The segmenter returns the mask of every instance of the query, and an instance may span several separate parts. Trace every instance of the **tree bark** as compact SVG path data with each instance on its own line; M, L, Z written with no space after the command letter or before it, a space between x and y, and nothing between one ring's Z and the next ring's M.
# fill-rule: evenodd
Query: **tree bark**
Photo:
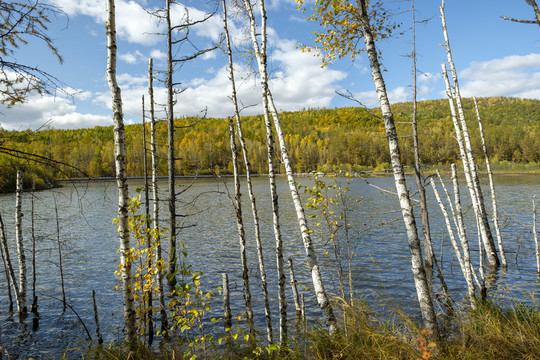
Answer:
M27 272L25 251L22 232L22 200L23 184L22 171L17 170L16 179L16 199L15 218L16 238L19 272L19 292L21 305L19 309L19 314L27 314Z
M116 172L116 176L118 191L118 229L120 244L120 256L122 287L124 306L124 328L126 339L132 346L136 340L135 310L132 281L131 264L128 260L128 256L130 249L130 237L128 221L128 189L126 169L126 160L124 127L121 92L116 80L116 53L117 49L116 42L115 9L115 4L114 0L107 0L107 20L106 24L108 57L107 58L107 78L112 96L112 105L114 125L115 158Z
M494 184L493 179L493 171L492 173L489 157L487 150L483 128L479 111L477 103L476 98L473 97L473 99L477 116L483 151L485 156L485 161L489 179L492 202L493 212L493 223L496 230L497 241L501 259L502 266L507 269L507 262L502 240L498 217L498 213L496 197Z
M432 334L433 338L439 338L439 330L424 266L421 247L411 202L406 184L396 128L379 62L377 52L367 9L367 4L365 0L357 0L360 16L360 23L369 60L373 79L381 108L388 141L396 188L406 229L411 257L412 270L424 325Z

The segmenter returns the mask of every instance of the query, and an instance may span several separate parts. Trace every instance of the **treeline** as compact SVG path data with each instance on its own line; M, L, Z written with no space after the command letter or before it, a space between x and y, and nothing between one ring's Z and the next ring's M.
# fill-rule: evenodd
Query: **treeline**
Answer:
M297 172L328 171L338 167L352 171L390 168L384 128L379 109L369 110L357 107L333 109L312 109L281 114L291 158ZM41 178L94 177L114 177L113 127L109 126L74 130L50 130L14 132L4 131L0 133L4 147L51 158L58 162L52 167L37 166ZM478 99L489 153L493 163L536 163L540 161L540 100L496 97ZM186 118L176 120L177 127L175 147L178 175L207 174L215 173L228 174L232 172L227 119L208 118L204 119ZM459 150L456 143L447 100L420 101L418 108L419 139L421 148L421 160L424 165L446 165L458 160ZM261 116L249 116L242 119L253 170L258 173L267 173L264 120ZM125 126L129 176L143 176L143 157L142 124ZM412 108L411 103L400 103L393 105L405 165L413 165L413 149L410 123ZM16 167L37 167L34 163L2 153L0 159L1 172L0 187L7 187ZM167 174L166 137L166 123L161 121L157 125L157 137L159 161L158 168L160 175ZM465 99L464 104L471 132L473 147L481 161L481 146L472 99Z

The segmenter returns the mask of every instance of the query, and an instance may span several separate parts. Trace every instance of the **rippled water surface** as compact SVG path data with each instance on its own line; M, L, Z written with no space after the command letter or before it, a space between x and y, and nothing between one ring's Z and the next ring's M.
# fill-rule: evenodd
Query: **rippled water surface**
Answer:
M21 325L8 312L7 285L3 270L0 274L0 314L1 342L12 358L57 358L66 350L79 348L88 336L75 311L86 326L91 336L96 338L91 291L96 291L101 328L106 342L122 338L122 301L120 292L113 290L118 283L114 273L118 266L118 237L112 220L116 215L116 184L112 181L66 183L62 189L24 194L23 222L29 280L29 298L31 298L31 198L34 197L35 216L37 292L39 299L39 328L33 329L32 313ZM355 252L353 268L355 295L364 299L379 312L399 308L414 318L418 316L417 303L411 272L408 245L396 197L368 185L364 179L352 179L349 197L362 200L350 204L351 241ZM177 210L184 215L179 221L184 228L179 236L188 253L188 261L195 270L204 271L203 284L207 290L215 290L221 283L220 273L227 272L229 276L233 314L241 314L243 310L242 283L235 218L226 187L221 180L209 179L178 179L178 190L185 190L181 195ZM490 294L504 298L514 296L527 300L527 295L539 291L532 232L532 194L540 195L540 177L512 175L495 177L503 237L509 264L508 271L497 273ZM310 288L310 276L305 265L305 256L286 180L281 178L278 185L285 256L293 258L298 282L302 284L301 291L305 294L308 317L317 322L320 314ZM258 200L274 321L277 320L277 288L274 245L267 177L255 178L255 190ZM452 294L459 300L464 295L465 285L458 263L452 254L440 210L435 202L430 207L432 233L437 255L442 258L443 271ZM258 266L253 237L250 203L244 195L244 214L248 244L247 249L257 325L263 331L264 315ZM332 293L338 294L332 248L324 239L315 237L327 288ZM6 226L12 262L17 265L13 220L15 199L13 194L0 195L0 210ZM72 308L63 313L61 298L54 197L58 204L63 261L67 299ZM393 190L393 178L371 178L368 182L384 189ZM475 244L476 238L474 223L467 224L470 239ZM219 317L221 300L216 298L213 309ZM129 182L131 191L142 184L138 179ZM468 200L463 200L468 216L472 213ZM473 246L472 258L478 260L477 244ZM300 178L301 184L310 185L310 178ZM293 317L294 305L289 298L289 312ZM229 190L233 192L231 179L227 179ZM432 189L428 189L428 198L433 199ZM460 191L466 198L466 188Z

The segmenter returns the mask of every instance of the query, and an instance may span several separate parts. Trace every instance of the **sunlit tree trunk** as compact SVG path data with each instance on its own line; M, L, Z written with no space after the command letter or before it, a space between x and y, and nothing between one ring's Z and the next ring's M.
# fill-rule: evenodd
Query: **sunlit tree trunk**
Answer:
M534 194L533 199L533 236L535 244L536 259L537 265L537 271L540 276L540 249L539 245L537 232L536 227L536 197Z
M163 282L163 278L164 272L161 241L161 237L159 231L159 200L158 175L158 160L156 142L156 126L154 106L153 75L153 59L149 58L149 86L148 90L149 94L150 108L151 140L152 178L153 218L153 228L157 233L155 241L157 242L156 251L156 262L160 264L156 275L157 279L159 295L159 303L161 326L161 332L167 331L168 327L168 322L165 302L165 298Z
M126 169L126 160L124 127L121 92L116 80L116 53L117 49L116 42L115 9L115 4L114 0L107 0L107 20L106 24L108 57L107 58L107 78L112 96L112 105L114 125L115 160L116 170L116 176L118 191L118 229L120 244L120 256L122 287L124 306L124 315L125 323L124 328L126 339L132 345L136 340L135 312L132 280L131 263L128 259L130 248L130 237L128 219L128 189Z
M470 181L467 180L472 200L475 213L479 220L480 231L490 266L494 268L500 265L492 235L490 230L482 194L471 145L468 129L464 115L456 70L453 62L444 13L444 5L445 1L443 0L440 9L443 31L448 62L451 70L454 87L455 99L457 106L463 139L465 153L461 155L465 172L470 174Z
M334 333L337 329L336 319L329 299L323 284L320 268L310 234L303 206L298 192L298 188L294 176L291 162L289 158L284 136L278 114L268 84L266 49L266 14L264 5L264 1L260 0L261 22L261 46L258 45L255 22L250 2L245 0L246 9L250 18L251 36L255 52L257 58L262 89L263 103L266 103L272 115L273 120L280 147L281 155L287 176L290 190L296 212L309 266L311 271L314 288L318 303L325 316L327 325L330 333ZM282 280L280 276L280 282L285 283L285 276L282 271ZM281 269L283 269L283 260L281 257ZM283 285L283 290L283 297L285 293Z
M474 103L479 126L479 130L481 138L483 151L485 156L486 169L487 169L490 185L490 189L492 201L493 213L493 223L496 230L497 241L502 265L505 269L507 266L507 262L505 253L503 245L499 222L498 217L498 213L496 197L494 184L493 179L493 171L492 173L489 157L487 150L483 128L479 111L477 103L476 98L473 98Z
M231 82L232 90L232 100L235 110L235 117L238 136L242 151L246 170L246 181L251 204L254 226L254 230L258 256L259 268L264 299L265 309L265 316L267 324L267 339L270 344L274 343L271 316L268 294L268 288L260 232L259 220L256 203L251 177L251 166L248 155L246 142L243 134L237 97L231 43L228 29L227 16L227 10L226 1L222 0L224 28L229 64L229 78Z
M19 272L19 288L21 305L20 309L20 313L27 313L27 301L26 297L27 291L27 278L26 259L22 231L22 200L23 184L22 171L17 170L16 179L16 197L15 220L16 238Z
M367 4L365 0L357 0L357 5L359 9L361 27L372 73L372 77L376 88L378 98L381 108L388 141L396 188L407 233L409 247L411 254L412 270L424 325L431 332L433 337L439 338L439 330L424 266L421 247L411 202L406 184L396 129L379 63L374 39L367 9Z

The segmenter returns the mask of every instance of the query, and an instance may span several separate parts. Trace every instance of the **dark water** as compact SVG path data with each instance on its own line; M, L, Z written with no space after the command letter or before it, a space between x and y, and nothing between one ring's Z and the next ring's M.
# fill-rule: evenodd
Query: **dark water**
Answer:
M101 181L97 182L66 183L64 188L34 193L35 213L37 292L39 299L39 329L32 330L32 314L20 325L8 312L7 285L3 270L0 274L0 312L1 344L13 358L58 358L66 350L76 354L88 336L74 312L79 315L91 334L95 338L91 290L96 291L101 327L106 342L121 339L123 318L121 293L113 289L119 283L113 272L118 268L118 237L112 220L116 215L116 182ZM397 198L368 185L363 179L352 179L348 196L362 201L350 203L350 237L354 252L353 275L355 296L363 298L377 311L388 314L398 308L415 319L419 316L410 266L409 251ZM190 216L181 218L181 225L185 226L179 237L188 253L188 261L194 269L204 272L203 287L214 292L221 283L220 272L229 273L233 314L243 313L243 285L240 271L239 250L235 219L225 185L219 180L211 179L191 180L178 180L178 190L183 190L178 207L179 213ZM510 269L499 272L489 293L501 301L514 297L526 300L540 289L537 276L532 229L532 194L540 195L540 176L499 176L495 177L503 239ZM293 257L297 279L306 298L307 314L311 321L320 321L320 314L310 287L310 275L305 264L304 250L285 178L279 180L280 205L285 258ZM273 235L267 177L255 178L255 188L258 204L275 329L277 329L277 284ZM443 270L452 295L459 300L465 293L465 283L457 262L452 253L442 216L436 202L430 205L432 235L437 255L442 256ZM253 237L250 204L244 195L244 213L248 243L247 247L257 326L263 331L265 323L259 273ZM315 236L327 290L339 294L332 247L324 238ZM0 195L0 210L6 224L12 262L17 264L14 237L14 194ZM67 298L73 309L62 310L57 248L54 197L59 205L60 231ZM29 299L31 295L31 269L30 210L31 194L25 192L23 225L29 278ZM474 261L478 262L475 225L469 220L467 227ZM384 189L393 190L393 178L374 178L367 181ZM213 305L215 316L221 316L221 300L218 295ZM472 212L468 200L463 201L469 218ZM294 317L294 303L289 299L290 318ZM130 184L131 191L142 183L134 179ZM313 184L309 178L299 178L304 185ZM312 227L316 234L322 231L322 226ZM485 196L489 200L488 186L484 184ZM462 197L467 198L467 190L462 188ZM428 189L428 198L433 199L432 189ZM320 218L311 223L323 222ZM229 190L233 191L230 179Z

